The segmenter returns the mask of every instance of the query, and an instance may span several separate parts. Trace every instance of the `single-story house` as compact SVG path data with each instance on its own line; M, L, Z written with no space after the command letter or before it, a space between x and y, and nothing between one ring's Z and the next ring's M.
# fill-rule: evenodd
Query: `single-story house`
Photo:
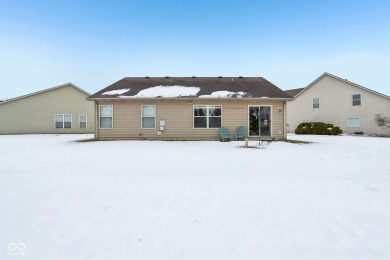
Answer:
M246 126L249 137L261 137L269 140L286 138L286 102L290 97L280 89L262 77L126 77L92 95L87 100L94 100L96 115L95 137L101 139L145 139L180 140L219 140L219 128L223 126L234 132L238 126Z
M331 123L341 128L346 133L362 132L366 134L385 135L390 135L390 129L384 129L378 126L375 121L376 114L390 115L390 97L347 80L328 73L324 73L305 88L284 91L295 98L287 102L287 108L288 112L287 121L289 132L294 132L297 126L303 122L318 122Z
M91 94L70 83L62 85L4 101L0 103L0 134L53 134L76 133L93 133L95 124L94 110L94 106L92 102L85 100Z

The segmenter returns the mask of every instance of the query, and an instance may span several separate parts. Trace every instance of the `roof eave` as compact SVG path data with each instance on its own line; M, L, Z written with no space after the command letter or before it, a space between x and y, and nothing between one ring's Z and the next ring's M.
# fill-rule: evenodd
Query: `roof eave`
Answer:
M258 97L252 98L254 97L248 98L209 98L189 97L180 97L174 98L154 97L142 97L132 98L134 97L124 98L113 97L105 98L94 98L88 97L87 100L91 101L98 100L96 101L109 100L186 100L190 99L203 100L289 100L287 101L292 100L295 98L285 97L287 98L279 97L272 98L266 97Z
M317 78L295 96L294 98L298 97L300 95L317 82L322 78L325 76L328 76L333 78L347 83L354 86L372 93L383 97L389 99L390 99L390 96L388 96L379 92L373 90L362 86L353 82L347 80L339 77L327 72L325 72Z
M1 105L8 103L25 98L43 93L54 90L64 87L69 86L71 86L76 89L84 93L89 96L91 95L91 94L73 84L74 83L66 83L64 84L63 84L53 87L38 91L24 95L6 100L5 100L2 102L0 102L0 106Z

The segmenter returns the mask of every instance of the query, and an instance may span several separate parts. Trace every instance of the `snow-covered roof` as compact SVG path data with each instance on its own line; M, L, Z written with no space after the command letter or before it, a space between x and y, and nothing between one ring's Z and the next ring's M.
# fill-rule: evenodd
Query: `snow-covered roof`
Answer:
M105 88L89 97L89 99L126 98L217 98L258 98L291 99L286 93L262 77L147 77L143 78L139 77L127 77Z
M189 86L183 86L177 85L171 86L167 86L159 85L161 86L150 87L152 88L147 88L142 90L132 97L139 98L155 98L159 97L164 98L176 98L181 97L196 96L200 89L199 87Z
M246 93L242 91L237 92L225 91L216 91L214 92L213 92L209 95L202 95L198 97L201 98L233 98L231 97L242 98L245 94L246 96Z
M129 91L131 89L126 88L128 89L121 89L113 90L102 93L102 95L120 95L125 93Z

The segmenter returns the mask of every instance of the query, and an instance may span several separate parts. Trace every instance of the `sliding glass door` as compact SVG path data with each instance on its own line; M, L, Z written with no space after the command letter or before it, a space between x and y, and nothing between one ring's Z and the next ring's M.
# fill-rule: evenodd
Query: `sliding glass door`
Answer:
M271 107L269 106L249 106L249 135L252 136L271 136Z

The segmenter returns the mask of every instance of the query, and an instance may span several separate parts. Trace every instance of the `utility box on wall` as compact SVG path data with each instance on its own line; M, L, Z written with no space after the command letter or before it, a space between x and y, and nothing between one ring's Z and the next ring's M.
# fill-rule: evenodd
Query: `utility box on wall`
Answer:
M164 131L165 129L166 122L165 119L160 119L159 123L160 127L160 131Z

